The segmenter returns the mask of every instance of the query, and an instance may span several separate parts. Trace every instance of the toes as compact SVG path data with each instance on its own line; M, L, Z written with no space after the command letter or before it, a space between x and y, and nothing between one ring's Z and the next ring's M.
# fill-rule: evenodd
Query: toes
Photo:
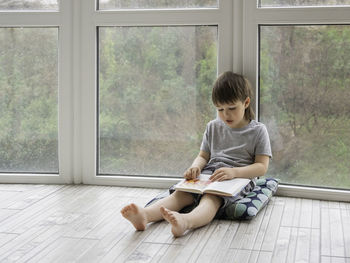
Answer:
M163 207L162 208L161 206L160 211L163 217L166 221L170 222L170 214L168 210Z
M127 211L127 207L125 207L120 211L123 215L126 214Z
M137 207L136 205L132 203L132 204L125 206L121 211L121 212L123 215L127 215L131 213L136 213L137 211Z
M169 210L165 209L167 208L162 207L161 206L160 211L164 218L165 216L166 218L169 217Z
M137 211L137 209L136 205L132 203L133 204L131 204L126 207L126 211L129 212L133 212Z
M170 223L173 224L177 224L177 220L175 215L169 210L165 208L161 207L160 209L163 216L165 220L166 220Z
M178 223L176 218L175 217L171 217L171 219L170 219L173 225L177 225L177 223Z

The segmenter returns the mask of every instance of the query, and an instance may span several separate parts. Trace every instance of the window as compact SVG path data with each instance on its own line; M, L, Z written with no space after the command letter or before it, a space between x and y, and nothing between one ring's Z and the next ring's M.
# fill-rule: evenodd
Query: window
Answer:
M99 27L99 170L99 174L127 174L138 175L179 176L195 157L198 153L203 131L207 122L215 117L215 110L211 103L210 90L217 75L217 26L159 26L157 27Z
M109 0L99 0L99 9L105 10L112 9L160 9L164 8L168 9L181 8L214 8L218 7L218 0L178 0L163 1L159 0L147 1L142 0L134 1L127 1L119 0L115 1Z
M72 74L77 71L71 65L74 57L72 39L73 32L72 11L73 3L69 0L36 0L16 1L0 1L0 163L0 182L17 183L67 183L72 182L73 160L73 127L75 123L72 118L78 114L73 112L73 103Z
M0 28L0 128L0 172L33 172L58 173L58 104L57 100L58 82L58 28Z
M212 85L217 75L229 69L246 75L256 89L252 103L260 120L266 124L270 134L274 157L270 164L269 175L281 178L285 188L294 191L298 185L350 190L348 161L350 157L349 119L349 89L350 3L346 0L328 1L240 0L132 1L88 0L84 1L57 0L0 1L0 182L78 183L135 186L166 187L178 181L198 153L206 123L216 116L210 99ZM341 191L332 190L336 196Z
M271 162L269 170L270 175L281 178L283 182L288 184L313 186L331 188L350 189L349 168L348 161L350 157L349 115L350 111L348 102L350 97L349 64L350 25L348 20L343 14L349 8L331 9L324 7L322 9L304 8L296 9L270 9L267 14L264 9L254 9L258 17L256 23L258 34L259 53L258 84L259 91L258 95L259 103L258 108L260 120L267 125L270 135L274 158ZM259 1L271 4L284 5L297 1ZM313 4L319 6L325 5L327 1L303 1L299 3ZM346 4L346 1L328 1L327 4ZM305 17L307 11L309 16Z
M298 7L302 6L305 7L309 6L310 7L312 6L316 7L321 6L335 6L350 5L350 0L260 0L259 2L259 6L262 7Z
M21 1L0 1L0 10L23 10L27 11L40 10L58 10L58 4L57 0L23 0Z
M350 156L350 122L349 117L350 109L349 105L350 93L350 26L346 25L312 25L308 26L260 26L260 110L261 120L269 126L271 133L275 159L269 172L276 175L283 175L284 180L292 183L321 186L329 186L341 188L350 188L350 171L348 163Z
M151 186L161 185L181 177L198 153L203 133L207 122L215 117L215 109L212 105L210 91L218 73L232 68L232 15L232 1L216 1L146 1L153 6L136 6L119 9L115 6L101 8L103 1L97 6L90 2L82 2L82 25L91 25L84 27L82 38L82 83L84 91L82 95L83 130L81 158L82 162L84 181L88 183L124 182L131 185L141 181L143 186L154 180ZM164 3L177 3L174 5L164 6ZM144 1L133 1L133 3L147 3Z

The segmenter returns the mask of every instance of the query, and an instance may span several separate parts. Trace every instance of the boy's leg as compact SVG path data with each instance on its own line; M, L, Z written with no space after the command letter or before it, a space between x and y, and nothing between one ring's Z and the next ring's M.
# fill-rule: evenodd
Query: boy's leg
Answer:
M189 193L177 191L168 196L160 200L145 208L136 205L132 203L124 207L121 211L122 215L132 223L137 230L144 230L148 222L154 222L164 219L160 211L160 207L164 207L172 211L179 211L184 207L193 203L195 198Z
M211 222L215 216L222 204L222 198L214 195L206 194L202 198L199 205L193 210L187 214L181 214L165 207L161 207L161 212L165 220L167 220L172 226L172 232L175 237L179 237L179 236L183 235L186 230L191 229L197 228L205 225Z

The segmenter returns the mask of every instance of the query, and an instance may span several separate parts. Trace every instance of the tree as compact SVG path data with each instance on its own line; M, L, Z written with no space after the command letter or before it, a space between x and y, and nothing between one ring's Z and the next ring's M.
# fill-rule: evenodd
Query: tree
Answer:
M216 77L216 37L217 32L216 27L126 27L100 28L100 68L99 72L100 132L100 173L120 173L163 174L178 175L187 167L198 152L200 141L207 121L214 117L210 99L210 89ZM132 166L136 159L140 167L133 172Z
M350 146L350 139L347 131L349 127L349 110L348 101L350 97L349 80L349 61L350 27L338 26L273 26L262 27L261 62L261 68L262 120L268 123L277 122L277 126L270 124L275 130L278 126L278 133L280 137L279 143L273 143L278 162L273 165L274 172L293 182L304 182L308 184L328 184L336 186L344 186L344 180L336 180L328 175L334 173L341 178L346 178L349 173L349 168L346 163L350 156L350 152L340 145ZM346 184L350 186L350 180L346 179Z

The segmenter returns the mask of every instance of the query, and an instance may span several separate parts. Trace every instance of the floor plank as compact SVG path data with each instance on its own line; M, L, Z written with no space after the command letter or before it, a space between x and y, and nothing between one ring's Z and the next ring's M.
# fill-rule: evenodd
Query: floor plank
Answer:
M291 233L291 227L288 227L282 226L279 228L279 232L276 240L275 247L272 258L272 262L279 263L286 262L287 258L288 251Z

